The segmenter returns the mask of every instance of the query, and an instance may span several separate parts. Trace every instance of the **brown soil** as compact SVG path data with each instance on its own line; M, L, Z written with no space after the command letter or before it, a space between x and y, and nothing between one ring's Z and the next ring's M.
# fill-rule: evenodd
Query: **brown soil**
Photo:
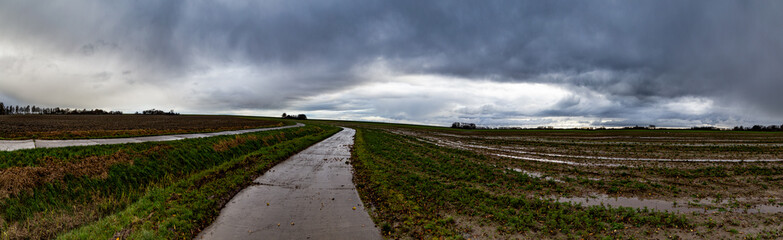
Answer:
M65 139L121 137L157 135L222 131L257 128L273 126L282 126L282 123L277 121L250 119L230 116L202 116L180 115L175 116L163 115L7 115L0 117L0 139Z

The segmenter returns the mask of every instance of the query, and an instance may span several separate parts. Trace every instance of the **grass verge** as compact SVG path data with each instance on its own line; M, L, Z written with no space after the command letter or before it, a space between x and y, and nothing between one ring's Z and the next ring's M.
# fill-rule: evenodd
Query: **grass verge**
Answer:
M220 210L236 193L250 184L255 177L292 155L334 133L336 131L327 131L320 134L298 138L277 145L266 147L224 163L214 168L200 172L180 181L169 187L162 187L153 189L139 201L133 204L121 212L107 217L63 235L58 238L63 239L108 238L153 239L191 239L216 218Z
M81 229L94 229L74 232L63 236L73 238L108 238L119 232L120 236L174 230L179 234L195 232L217 214L216 210L255 175L296 152L340 130L334 127L309 125L304 127L240 135L167 142L81 147L62 149L42 149L19 151L19 159L0 159L0 170L0 202L0 233L3 238L51 238L102 217L102 220ZM103 231L95 231L95 227L126 212L138 213L137 209L148 209L146 203L157 206L151 214L110 224L121 228L116 232L104 234L115 229L98 227ZM111 163L98 166L89 163L103 159L114 159ZM178 234L158 234L153 236L168 238L178 238ZM191 214L177 214L165 215L169 212L189 211Z

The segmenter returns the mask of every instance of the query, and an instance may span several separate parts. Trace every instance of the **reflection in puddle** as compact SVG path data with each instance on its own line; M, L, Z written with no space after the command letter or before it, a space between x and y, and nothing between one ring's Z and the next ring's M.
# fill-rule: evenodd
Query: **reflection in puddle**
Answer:
M560 197L553 200L560 202L576 204L580 204L583 206L606 206L617 207L646 208L652 210L674 212L684 213L699 212L707 213L720 212L749 213L778 213L783 212L783 206L777 205L758 205L748 208L741 207L729 208L718 208L720 209L693 206L683 201L669 201L654 199L646 199L623 197L612 197L605 195L590 197Z

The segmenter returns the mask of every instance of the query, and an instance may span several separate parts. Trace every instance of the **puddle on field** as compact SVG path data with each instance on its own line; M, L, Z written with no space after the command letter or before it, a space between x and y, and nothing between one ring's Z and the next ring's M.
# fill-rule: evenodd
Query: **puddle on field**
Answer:
M615 207L645 208L656 211L665 211L679 213L690 213L694 212L711 213L721 212L744 213L783 213L783 205L755 205L751 207L728 207L730 202L724 201L718 205L726 207L717 208L700 206L705 202L689 202L681 200L671 201L656 199L644 199L628 197L612 197L605 195L586 197L560 197L553 199L558 202L565 202L587 206L597 206L601 205ZM466 150L485 149L512 153L517 154L536 155L548 157L583 158L602 160L637 161L687 162L776 162L783 161L783 159L750 159L746 160L738 159L663 159L641 158L622 158L595 156L585 156L532 152L506 148L498 148L439 139L429 139L419 138L420 140L443 147L448 147ZM519 156L495 153L488 153L491 155L522 160L563 164L575 166L594 166L617 167L626 165L620 164L587 163L550 159ZM523 170L519 168L506 168L506 170L524 173L533 177L562 182L562 180L548 176L542 173ZM595 177L590 180L600 180Z
M574 158L587 159L605 160L628 161L648 161L671 162L729 162L733 163L748 162L781 162L783 159L672 159L650 158L631 158L609 157L597 156L575 155L557 154L515 150L515 149L506 147L496 148L478 145L468 144L464 144L465 146L477 148L521 154L538 155L552 157Z
M612 157L562 154L550 153L545 153L529 151L523 151L507 147L492 147L474 144L436 139L434 141L426 139L420 138L421 140L443 147L451 147L465 150L484 149L493 151L497 151L516 154L531 155L536 155L546 157L569 158L602 160L623 161L639 161L662 162L707 162L730 163L776 162L783 162L783 159L672 159L650 158L630 158ZM563 164L577 166L603 166L608 167L629 166L622 164L612 164L590 163L573 162L573 161L528 157L496 153L488 153L492 155L523 160Z
M522 160L542 162L551 163L563 164L575 166L598 166L615 167L622 166L624 165L616 164L611 164L589 163L583 163L567 161L540 158L536 158L517 156L502 154L489 153L492 155L496 156L509 158Z
M523 170L519 168L507 168L507 170L518 172L522 173L534 178L537 178L549 181L561 182L562 183L563 181L559 179L548 176L545 176L543 173L530 171Z
M605 195L587 197L561 197L553 199L558 202L577 204L584 206L606 206L617 207L646 208L652 210L685 213L698 212L707 213L722 212L745 213L778 213L783 212L783 206L779 205L756 205L749 208L741 207L727 208L711 208L694 206L685 201L670 201L655 199L644 199L628 197L612 197ZM727 203L725 200L723 203Z

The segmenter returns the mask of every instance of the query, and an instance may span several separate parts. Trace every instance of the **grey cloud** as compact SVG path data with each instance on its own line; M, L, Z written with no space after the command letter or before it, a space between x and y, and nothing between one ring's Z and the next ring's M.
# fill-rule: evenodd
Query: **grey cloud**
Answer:
M562 86L578 93L583 89L605 94L614 105L607 107L587 106L583 103L593 95L574 95L533 116L573 116L639 118L646 116L690 120L691 116L657 110L656 106L675 98L691 96L713 99L719 104L757 107L764 112L783 117L783 95L777 93L783 87L783 33L778 25L783 21L783 3L772 1L462 1L357 1L285 1L129 1L125 2L73 1L43 4L26 1L3 1L0 5L0 32L7 41L27 44L68 57L74 55L97 56L122 63L126 68L99 76L175 86L196 74L227 64L246 66L254 70L243 77L245 84L236 90L204 86L189 99L209 109L269 109L294 107L307 96L337 92L345 88L375 81L372 77L358 74L366 66L382 58L393 71L410 74L428 74L509 82L535 82ZM443 110L444 103L405 102L398 99L361 102L336 102L306 105L303 110L341 110L374 108L374 113L391 118L408 119ZM483 116L489 119L521 115L517 112L489 108L456 111L466 117ZM284 73L266 74L270 66ZM715 115L729 116L737 112L722 112ZM701 116L705 122L713 121L707 116Z

